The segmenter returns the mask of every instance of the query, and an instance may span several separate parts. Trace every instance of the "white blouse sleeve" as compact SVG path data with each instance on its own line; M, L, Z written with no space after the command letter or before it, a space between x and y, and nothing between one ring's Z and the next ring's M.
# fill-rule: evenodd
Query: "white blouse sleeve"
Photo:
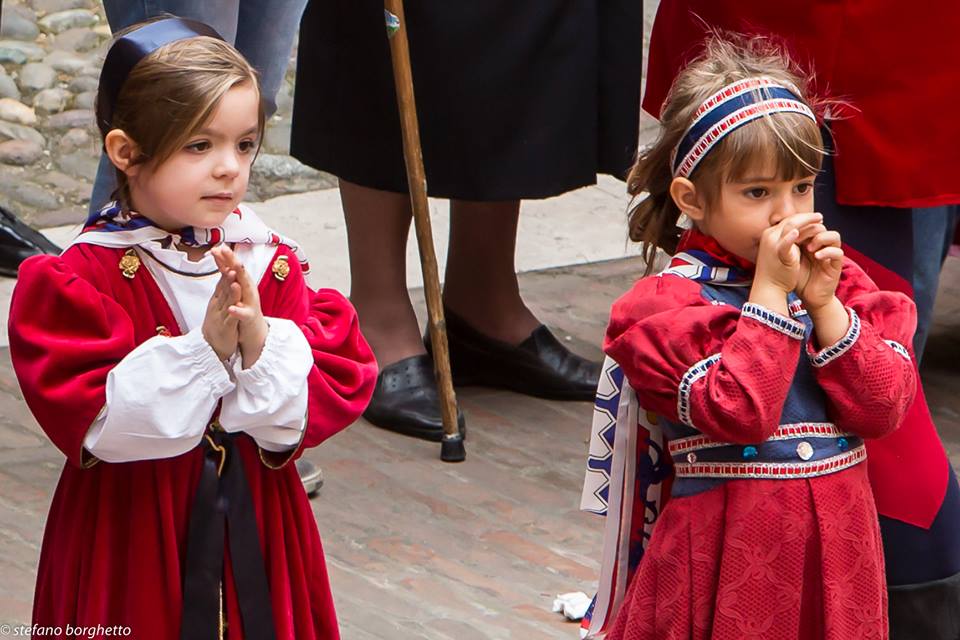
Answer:
M107 462L122 462L173 457L189 451L199 443L220 398L234 388L227 369L207 342L199 327L182 336L151 338L132 351L108 374L106 386L106 405L85 436L84 447L96 457Z
M313 366L313 355L309 344L300 328L289 319L267 318L269 329L263 350L257 362L248 369L241 369L240 358L235 358L233 372L237 387L223 397L219 423L228 432L245 432L253 438L261 448L273 452L281 452L297 446L304 430L308 400L307 378Z

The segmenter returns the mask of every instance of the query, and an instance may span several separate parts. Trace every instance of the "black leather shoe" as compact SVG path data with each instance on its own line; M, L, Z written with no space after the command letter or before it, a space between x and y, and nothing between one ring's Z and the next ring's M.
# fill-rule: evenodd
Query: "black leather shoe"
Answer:
M523 394L550 399L592 401L595 397L598 380L601 370L601 363L591 361L572 353L556 339L546 326L541 325L517 347L486 336L471 327L461 318L444 310L453 376L456 385L475 385L509 389ZM431 346L427 335L425 342L429 351Z
M40 233L18 219L12 212L0 207L0 276L16 277L20 263L30 256L45 253L57 255L61 252L59 248Z
M443 436L443 429L439 396L434 376L432 358L428 355L418 355L406 358L383 368L379 374L371 401L363 415L366 420L379 427L421 439L440 442ZM458 409L457 418L461 434L465 434L465 422L463 414Z

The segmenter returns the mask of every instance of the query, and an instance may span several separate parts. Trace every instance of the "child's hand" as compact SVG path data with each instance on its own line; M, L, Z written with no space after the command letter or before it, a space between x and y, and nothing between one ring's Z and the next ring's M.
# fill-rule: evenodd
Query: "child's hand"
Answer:
M785 295L796 289L800 274L801 253L798 243L821 226L822 215L818 213L803 213L789 216L776 225L765 230L761 236L756 263L755 283L765 288L774 288Z
M814 314L833 300L842 270L843 258L843 251L841 247L840 233L822 228L806 242L802 244L800 277L795 291L809 313Z
M231 270L222 273L221 277L209 302L202 326L202 335L221 360L227 360L236 352L238 345L238 321L229 313L229 308L240 300L241 289L236 280L236 273Z
M238 322L238 342L241 353L243 368L250 368L259 358L266 340L268 326L262 313L257 287L234 252L228 246L217 246L211 252L222 273L234 273L240 295L236 301L228 307L228 314Z

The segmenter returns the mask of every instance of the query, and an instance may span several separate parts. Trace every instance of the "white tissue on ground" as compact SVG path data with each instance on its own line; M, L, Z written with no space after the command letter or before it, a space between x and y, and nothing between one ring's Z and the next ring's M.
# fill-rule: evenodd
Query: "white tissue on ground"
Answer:
M584 592L573 592L559 595L554 599L552 610L555 612L562 613L568 620L575 621L581 620L584 616L592 600Z

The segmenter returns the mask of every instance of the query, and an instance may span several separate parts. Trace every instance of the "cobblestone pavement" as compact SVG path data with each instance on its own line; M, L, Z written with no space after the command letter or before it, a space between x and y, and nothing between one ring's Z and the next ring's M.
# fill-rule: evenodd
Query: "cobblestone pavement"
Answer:
M99 157L100 141L93 113L101 62L110 42L110 33L100 1L91 0L3 0L0 24L0 192L3 204L37 228L82 222ZM277 99L279 112L268 121L262 150L254 168L247 200L256 201L283 194L330 187L336 183L332 177L309 168L288 156L294 59Z
M422 638L438 640L577 638L577 628L549 610L556 593L594 590L601 533L601 520L577 510L584 466L591 409L588 403L549 402L505 392L471 388L458 391L469 424L468 461L454 466L440 463L438 446L357 424L306 455L322 467L327 481L313 507L323 537L344 638L351 640ZM6 348L0 351L0 576L0 623L27 623L45 517L63 458L43 436L21 400ZM532 309L582 354L596 357L611 301L628 287L640 268L636 258L520 275L521 288ZM923 372L928 399L955 468L960 468L960 368L960 259L950 258L947 263Z

